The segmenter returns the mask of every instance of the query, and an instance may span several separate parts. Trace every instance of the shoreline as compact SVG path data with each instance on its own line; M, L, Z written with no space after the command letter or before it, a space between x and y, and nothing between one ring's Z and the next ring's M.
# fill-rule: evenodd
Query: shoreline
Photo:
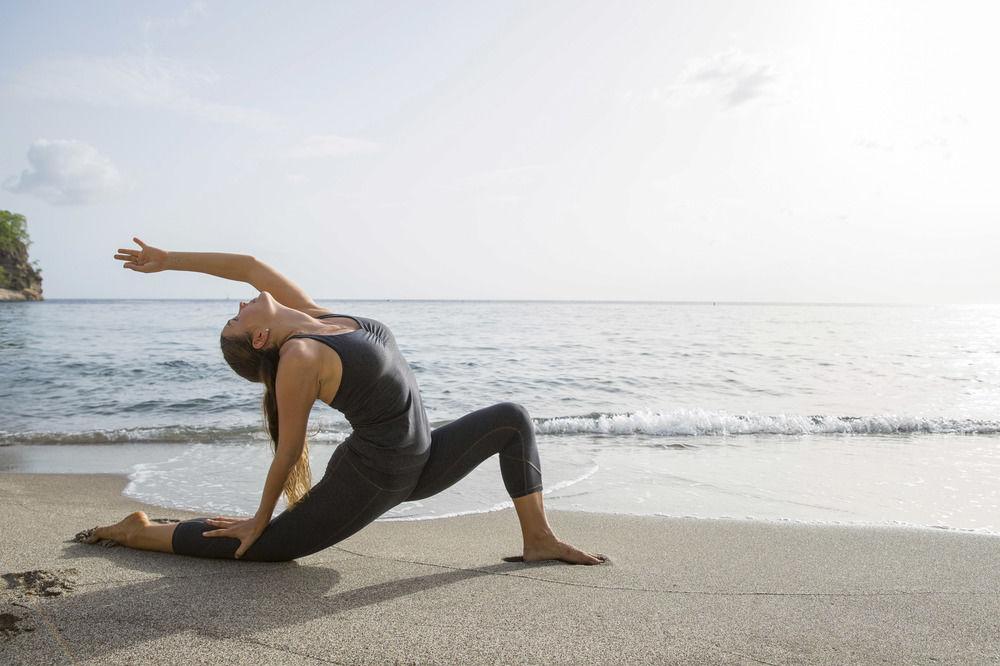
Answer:
M556 563L507 563L500 558L520 553L520 535L513 509L432 520L375 522L331 548L290 563L273 564L204 559L72 543L74 533L141 508L152 517L188 518L196 514L144 504L120 495L128 477L110 474L17 474L0 472L0 507L4 520L0 559L7 588L2 591L0 656L16 663L165 662L212 659L296 663L318 660L352 663L682 663L807 663L952 661L981 662L1000 659L1000 542L994 536L902 528L782 525L751 521L634 516L549 510L551 523L560 537L586 550L609 554L610 564L587 567Z
M574 470L556 470L554 482L545 490L547 510L629 517L641 517L823 528L893 529L1000 537L994 518L983 505L972 502L976 511L960 511L953 520L939 517L948 502L959 508L961 499L939 500L940 507L931 507L932 495L919 494L918 488L904 489L910 502L923 502L922 511L896 511L871 499L870 505L855 507L803 496L802 491L781 496L766 492L748 493L741 502L738 493L731 496L706 491L696 498L668 485L659 490L651 480L638 480L635 493L645 492L646 501L639 503L586 483L580 485L586 497L567 496L561 487L587 479L591 470L581 477ZM222 474L232 463L261 462L250 456L233 455L229 447L221 447L218 453L202 453L185 464L200 466L201 476L196 478L168 469L173 476L164 476L158 461L177 456L176 447L185 452L210 446L184 447L179 443L153 444L125 444L58 445L16 444L0 447L0 473L29 474L119 474L133 482L125 488L132 500L158 506L167 511L185 511L199 515L249 515L260 496L257 481L247 485L245 478L232 478L225 488L220 486L207 493L196 490L207 474L206 469ZM511 509L513 504L500 493L493 496L484 492L484 479L475 478L460 494L429 499L426 507L400 507L379 518L378 522L422 522L468 515L478 515ZM313 469L319 469L334 446L322 444L313 450ZM987 490L980 479L980 489L968 491L966 501L981 499ZM693 472L692 478L705 480L705 476L695 465L677 471L682 475ZM145 475L152 464L153 486ZM822 505L815 511L808 510L810 504ZM133 464L142 459L142 472ZM627 467L632 462L622 459L621 463Z
M922 533L943 533L1000 539L1000 533L978 531L968 528L911 524L891 524L811 521L792 519L774 519L750 517L740 518L725 516L696 516L692 515L676 516L657 513L651 514L628 513L575 509L571 510L545 507L546 512L563 513L629 518L674 520L683 521L708 521L724 523L752 524L823 529L827 528L851 529L898 530ZM511 510L514 506L508 501L504 507L479 510L471 510L439 515L411 517L395 517L384 519L378 519L380 523L400 522L401 523L437 521L460 517L491 514ZM209 512L162 504L124 494L127 488L123 487L123 497L148 506L159 512L178 512L201 517L207 516ZM128 475L110 474L108 476L119 476L125 479L128 486ZM47 474L41 473L14 472L18 474ZM274 516L281 512L276 510Z

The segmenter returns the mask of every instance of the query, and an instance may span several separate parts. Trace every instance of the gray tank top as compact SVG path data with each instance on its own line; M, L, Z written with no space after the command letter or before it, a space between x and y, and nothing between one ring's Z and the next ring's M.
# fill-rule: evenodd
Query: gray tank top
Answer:
M340 357L343 369L341 382L331 406L342 412L354 430L345 443L361 455L370 466L382 472L406 471L423 466L429 454L431 437L429 425L414 374L398 348L394 336L387 326L375 319L339 314L327 314L317 318L343 317L354 320L359 326L358 330L337 334L299 334L291 336L316 339L331 347Z

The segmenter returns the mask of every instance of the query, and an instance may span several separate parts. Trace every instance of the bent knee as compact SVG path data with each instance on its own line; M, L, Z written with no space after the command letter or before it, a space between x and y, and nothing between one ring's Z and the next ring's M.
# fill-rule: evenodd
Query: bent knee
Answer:
M502 411L505 419L527 433L534 433L534 424L527 409L519 403L507 401L499 404L495 406Z

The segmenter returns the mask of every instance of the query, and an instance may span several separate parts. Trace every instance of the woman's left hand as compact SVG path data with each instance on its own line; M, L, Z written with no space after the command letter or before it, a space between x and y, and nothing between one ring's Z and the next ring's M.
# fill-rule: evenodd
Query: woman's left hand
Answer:
M226 537L240 539L240 545L234 554L238 560L264 531L267 523L261 524L256 518L246 519L240 519L225 517L218 517L206 520L207 524L220 527L220 529L203 532L204 537Z

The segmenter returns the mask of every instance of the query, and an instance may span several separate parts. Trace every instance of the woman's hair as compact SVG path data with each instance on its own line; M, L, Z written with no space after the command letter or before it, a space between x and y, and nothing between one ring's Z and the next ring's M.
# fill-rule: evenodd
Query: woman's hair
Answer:
M263 383L265 388L262 403L265 424L272 440L272 449L276 453L279 441L279 424L276 392L275 388L279 358L279 349L275 346L266 347L260 350L253 349L251 333L231 337L221 335L220 344L224 358L235 372L249 381ZM289 507L299 502L311 488L311 474L308 453L308 440L303 445L301 456L290 471L283 488Z

